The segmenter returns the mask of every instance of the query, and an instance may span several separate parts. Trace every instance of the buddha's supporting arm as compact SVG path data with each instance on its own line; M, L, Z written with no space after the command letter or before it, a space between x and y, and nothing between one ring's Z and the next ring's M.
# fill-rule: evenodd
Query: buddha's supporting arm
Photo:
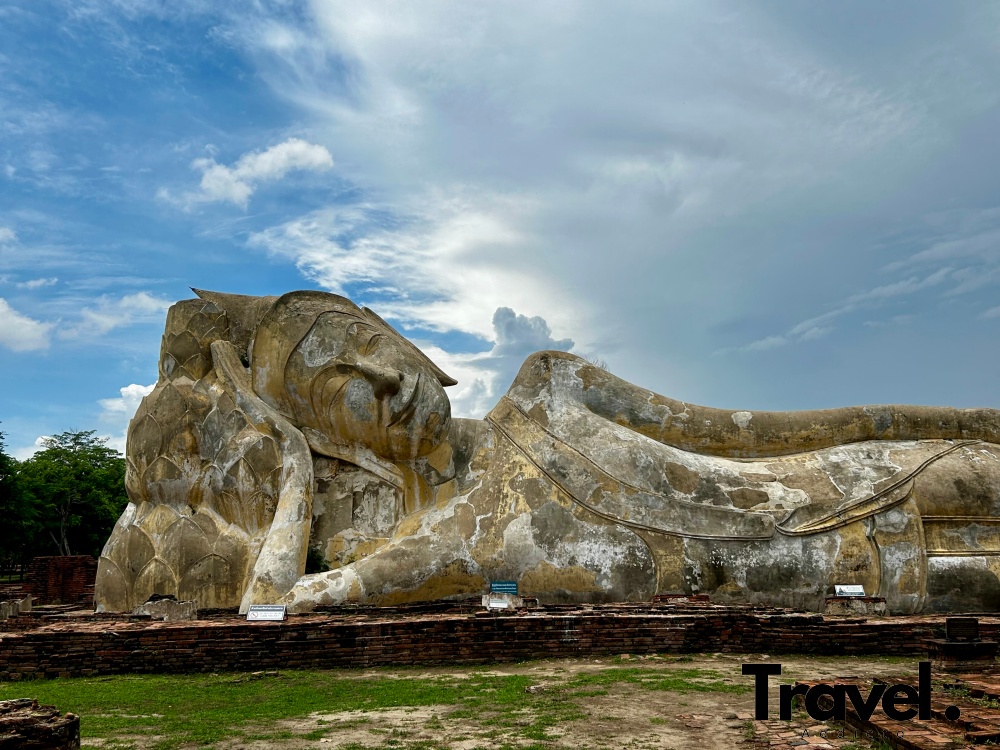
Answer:
M308 444L299 430L255 395L236 346L230 341L227 316L210 302L189 299L170 307L162 345L159 383L141 404L129 428L127 485L130 501L101 554L95 597L101 611L128 611L152 594L170 594L199 601L199 607L224 607L272 602L291 588L304 570L311 519L312 465Z
M240 607L240 612L246 612L251 604L270 603L289 591L304 571L312 510L312 464L308 446L302 434L285 419L256 396L252 390L246 370L242 367L234 346L228 342L218 341L211 345L212 357L218 374L236 398L237 404L252 422L268 425L281 445L283 461L278 499L271 525L250 573Z
M561 403L581 404L593 413L664 444L692 452L738 458L781 456L869 440L970 439L1000 443L1000 411L987 408L961 409L942 407L878 405L794 412L737 411L698 406L671 399L633 385L576 356L561 352L539 352L526 359L507 396L538 420L557 419Z

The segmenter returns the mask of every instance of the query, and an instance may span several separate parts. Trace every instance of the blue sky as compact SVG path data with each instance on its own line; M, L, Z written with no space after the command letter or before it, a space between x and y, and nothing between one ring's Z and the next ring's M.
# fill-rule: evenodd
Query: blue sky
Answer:
M674 398L740 409L800 409L862 403L908 403L999 407L997 338L1000 311L1000 6L988 3L569 2L415 3L266 0L245 3L138 0L0 0L0 429L14 455L29 456L38 437L69 429L95 429L119 447L131 411L153 383L165 308L195 287L256 295L319 287L351 296L403 329L461 382L451 390L455 414L479 417L494 404L527 353L552 346L603 359L616 374Z

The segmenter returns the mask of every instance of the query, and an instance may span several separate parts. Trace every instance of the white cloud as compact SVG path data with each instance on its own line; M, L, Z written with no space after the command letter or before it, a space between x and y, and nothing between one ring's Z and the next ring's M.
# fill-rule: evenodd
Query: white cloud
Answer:
M32 445L18 448L13 448L9 454L19 461L25 461L36 453L46 448L46 443L51 437L43 435L36 438Z
M16 241L17 237L16 233L11 228L4 226L0 226L0 244L12 243Z
M501 307L495 311L492 321L496 336L496 343L492 352L494 356L509 356L522 358L536 351L553 349L567 351L573 347L574 343L572 339L556 340L552 338L550 328L544 319L538 316L529 317L517 314L509 307Z
M574 304L559 285L529 269L510 264L509 258L537 240L522 234L517 225L535 209L530 200L495 194L489 196L456 188L456 195L446 197L437 193L409 204L404 215L385 228L385 213L374 206L353 206L324 209L250 236L250 245L293 260L302 272L318 284L337 293L345 293L347 285L363 286L367 291L355 300L370 305L381 314L405 323L440 331L458 330L490 339L494 333L491 321L496 308L506 306L541 314L560 329L587 319L588 311Z
M159 319L172 302L163 298L156 297L146 292L140 292L113 299L105 295L98 299L96 306L82 308L80 312L80 322L60 332L60 338L73 339L84 337L101 336L116 328L125 327L138 322L147 322Z
M687 278L700 272L719 288L741 283L730 236L717 247L697 247L696 238L749 215L765 225L767 212L856 168L870 184L850 196L859 203L878 190L870 159L927 142L918 107L895 91L849 73L782 35L767 14L747 6L629 5L625 6L516 4L517 11L490 5L329 3L316 1L308 24L279 16L232 22L226 40L244 45L275 92L313 115L312 128L339 146L338 171L363 190L364 202L319 210L252 235L251 244L293 259L309 278L331 290L365 295L389 315L441 331L455 329L490 337L492 312L503 305L543 318L574 336L586 350L645 345L659 338L662 321L681 317L715 320L736 306L725 293L712 299ZM238 204L249 196L238 177L227 170L212 190ZM816 339L829 331L819 326L795 336Z
M253 245L290 260L315 284L348 294L409 326L496 338L491 319L501 306L546 320L557 333L630 368L629 379L677 396L692 384L734 398L756 388L778 408L792 398L782 382L794 343L809 342L802 355L832 351L849 328L870 335L862 321L903 314L934 300L951 319L949 339L973 336L958 321L996 303L978 289L998 282L987 241L967 242L998 224L913 232L888 250L884 238L911 229L934 206L983 206L995 199L993 165L997 150L981 125L995 119L996 41L974 30L992 28L967 8L942 14L924 3L901 23L891 14L872 14L864 33L873 44L858 45L851 12L834 5L779 10L762 3L467 3L307 0L303 3L259 2L238 10L206 3L213 30L202 41L241 52L240 74L270 85L272 92L249 92L248 112L263 102L311 143L336 145L338 191L282 203L277 213L246 216L218 232L233 237L250 228ZM208 110L195 130L176 133L186 150L141 160L146 169L203 157L173 194L181 205L247 205L290 168L312 169L310 158L275 149L251 117L235 132ZM121 59L138 61L155 48L155 24L108 26L129 50ZM711 349L732 343L789 356L733 358L724 369L705 361ZM128 6L127 19L165 18L147 2L88 2L97 18ZM483 399L495 385L476 358L458 357L470 372L468 400ZM844 381L837 364L807 380L821 394ZM15 277L71 275L61 267L19 267ZM899 373L877 372L851 387L900 383ZM72 163L55 137L42 144L59 157L56 172ZM90 154L94 164L128 163L105 151ZM886 268L897 257L934 249L906 265ZM27 156L17 158L18 177L32 172ZM937 272L947 277L932 286L917 287ZM906 376L935 382L927 369ZM964 367L984 380L987 366ZM195 152L208 139L220 149ZM39 236L18 219L22 235ZM111 113L108 126L126 125Z
M492 319L494 344L490 352L471 354L453 354L431 345L420 342L421 349L447 373L459 382L448 390L454 416L480 418L495 405L502 391L508 387L528 354L541 350L569 351L575 344L571 339L553 339L547 322L539 316L529 317L517 314L510 308L503 307L496 310Z
M457 380L457 384L446 389L451 405L453 417L480 418L495 405L494 392L498 390L498 374L490 359L489 353L475 354L449 352L426 342L416 341L421 350L449 375Z
M108 436L108 446L124 454L125 450L128 424L134 415L142 399L154 389L155 384L147 385L131 384L121 388L119 397L98 400L101 410L100 421L112 424L115 430L114 434Z
M52 277L50 278L37 278L22 282L16 282L15 287L24 289L33 290L54 285L58 282L58 278Z
M125 450L128 425L143 398L154 389L155 384L147 385L131 384L121 388L118 397L97 400L100 410L98 418L112 433L97 436L107 439L107 446L124 454ZM11 449L10 454L20 461L24 461L39 451L45 449L49 436L41 435L34 440L33 444Z
M324 146L313 144L297 138L291 138L263 151L255 151L244 154L230 167L218 163L212 158L201 158L193 160L191 167L202 174L198 192L188 192L177 202L183 205L214 202L230 202L245 209L251 196L260 183L279 180L292 170L324 171L333 168L333 157ZM170 193L163 188L159 194L162 198L171 199Z
M5 299L0 298L0 344L14 351L34 351L48 348L50 342L49 335L54 324L37 321L19 313L10 306Z

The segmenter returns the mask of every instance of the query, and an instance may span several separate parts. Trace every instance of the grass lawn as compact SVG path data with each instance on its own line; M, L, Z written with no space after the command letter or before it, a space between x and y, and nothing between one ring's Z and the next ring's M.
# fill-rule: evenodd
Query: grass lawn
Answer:
M666 691L677 694L712 693L746 694L752 689L745 679L729 680L732 670L699 669L678 660L666 659L635 666L611 659L580 672L555 666L540 679L525 664L502 670L495 668L450 668L446 670L379 670L291 671L276 673L191 675L134 675L63 679L0 684L0 699L30 697L80 715L84 746L99 740L102 747L168 750L185 748L242 747L242 742L256 742L259 747L283 747L282 740L298 741L286 747L304 747L327 738L343 737L343 731L371 723L371 732L381 732L382 747L428 748L448 746L445 742L463 734L487 747L548 748L557 736L552 732L562 725L585 720L595 698L613 693L632 696ZM412 710L433 707L422 721L419 736L400 730L380 729L380 713L390 709ZM370 740L354 747L372 747ZM348 743L330 747L353 747Z

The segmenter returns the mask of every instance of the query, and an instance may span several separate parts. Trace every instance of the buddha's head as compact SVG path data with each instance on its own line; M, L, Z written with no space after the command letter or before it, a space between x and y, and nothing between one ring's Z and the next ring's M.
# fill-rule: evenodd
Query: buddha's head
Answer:
M258 396L301 428L310 428L334 443L363 446L389 461L406 461L431 452L447 435L450 422L450 404L443 387L455 383L415 346L371 311L357 306L342 296L321 292L301 291L285 294L272 303L255 328L248 352L254 390Z

